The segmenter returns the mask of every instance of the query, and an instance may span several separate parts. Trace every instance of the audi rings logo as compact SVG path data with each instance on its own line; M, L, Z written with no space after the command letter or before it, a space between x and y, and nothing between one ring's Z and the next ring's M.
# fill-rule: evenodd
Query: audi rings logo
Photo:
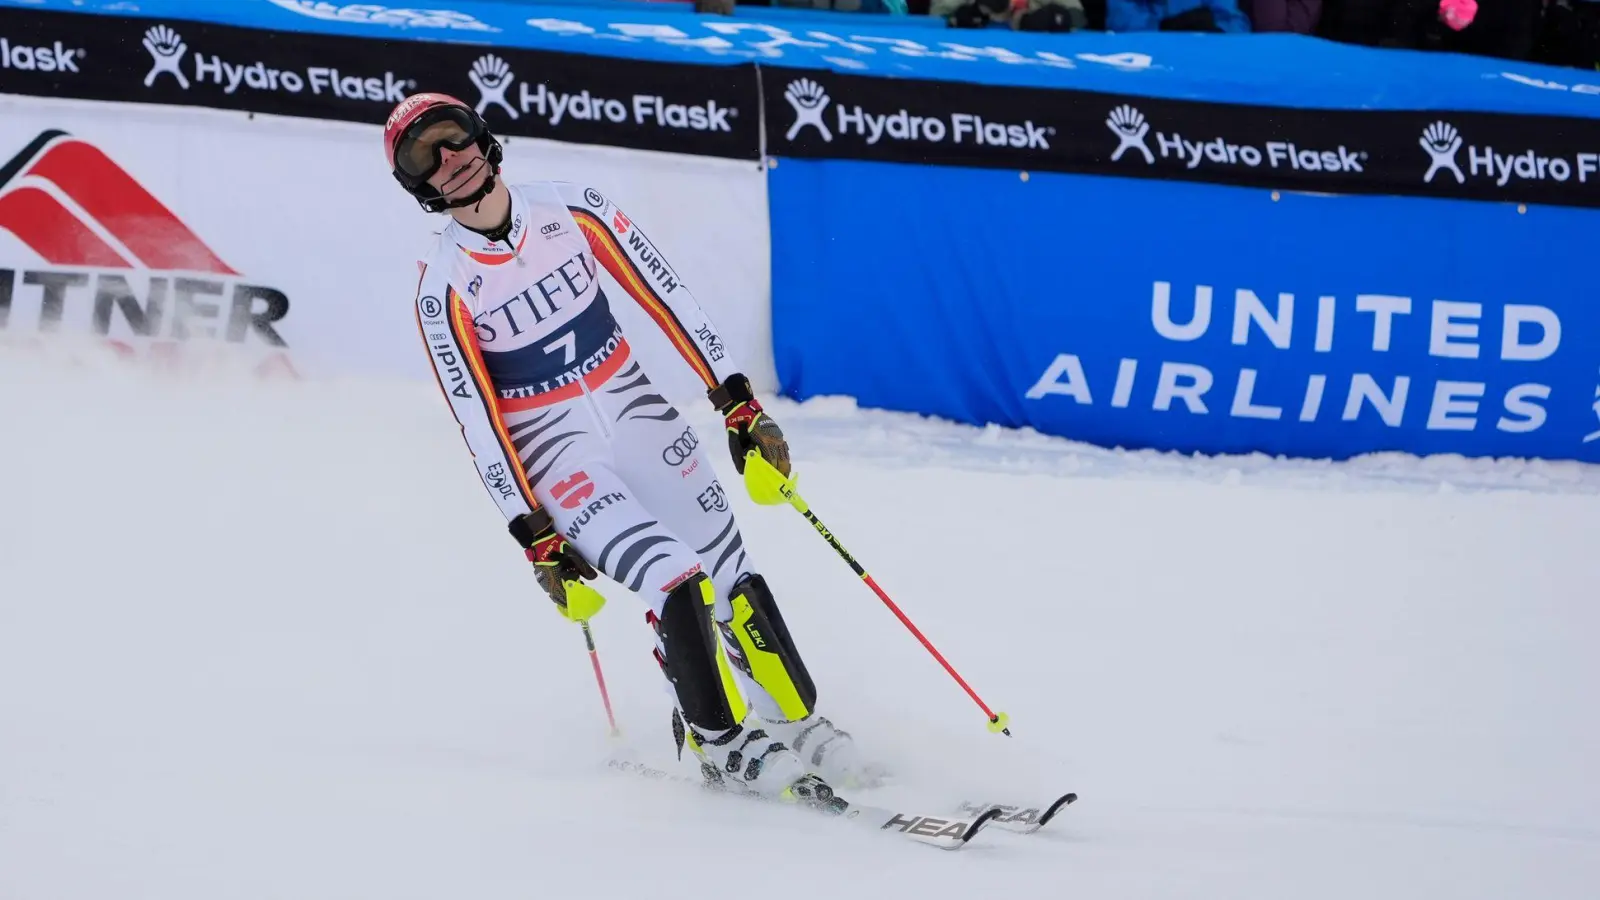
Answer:
M442 307L438 299L432 296L424 296L420 303L420 309L424 316L430 318L436 318L440 316L442 312Z
M692 428L686 428L682 434L670 445L662 451L662 460L670 466L676 467L682 465L692 454L698 445L698 437Z

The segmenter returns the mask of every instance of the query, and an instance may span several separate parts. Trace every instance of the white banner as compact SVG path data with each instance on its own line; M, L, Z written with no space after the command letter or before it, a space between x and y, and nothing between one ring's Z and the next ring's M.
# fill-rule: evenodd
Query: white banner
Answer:
M429 377L412 313L418 266L445 218L427 214L395 183L384 162L380 127L185 108L0 96L0 348L47 343L54 337L98 335L127 355L216 357L223 348L267 372L293 371L310 376ZM776 387L771 340L769 234L765 178L754 163L516 138L505 139L507 178L565 180L594 186L641 223L707 309L759 391ZM607 283L613 309L632 341L665 340L619 286ZM654 374L681 400L704 393L687 369Z

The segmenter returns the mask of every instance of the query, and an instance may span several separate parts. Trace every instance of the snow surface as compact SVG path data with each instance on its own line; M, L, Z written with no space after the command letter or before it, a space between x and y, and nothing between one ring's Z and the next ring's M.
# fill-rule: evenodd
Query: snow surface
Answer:
M1582 898L1600 895L1599 633L1600 474L1584 465L1382 457L1335 465L1105 451L1040 436L857 410L846 400L770 406L791 435L805 494L819 514L987 699L1013 716L1015 738L988 735L979 712L796 514L745 501L718 455L754 558L770 577L821 690L823 710L899 771L901 784L878 795L939 811L969 792L1023 800L1073 788L1083 797L1050 831L1026 838L992 831L959 855L869 838L825 820L599 770L610 747L580 633L551 612L479 483L434 385L410 383L193 384L12 362L0 366L0 815L0 899L13 900L282 898L967 897L1007 893L1084 898ZM607 582L610 604L594 627L627 740L653 762L671 760L667 707L638 602Z

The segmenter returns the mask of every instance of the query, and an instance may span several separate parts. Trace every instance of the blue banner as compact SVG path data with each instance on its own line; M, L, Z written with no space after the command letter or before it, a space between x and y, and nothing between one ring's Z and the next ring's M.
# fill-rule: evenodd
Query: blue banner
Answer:
M695 15L686 4L576 6L454 0L432 0L419 9L403 3L362 3L343 0L0 0L3 7L203 21L235 26L377 38L454 42L710 65L756 62L853 74L1056 88L1181 99L1313 108L1450 110L1600 117L1600 74L1495 59L1348 46L1297 35L1225 35L1169 33L1050 35L995 29L975 31L928 28L929 20L859 14L785 15L781 11L741 8L734 17Z
M843 161L784 160L770 175L776 363L781 388L788 396L851 395L867 406L919 412L967 422L1022 426L1106 446L1334 458L1383 451L1600 460L1600 304L1594 302L1588 248L1600 223L1597 211L1407 198L1302 195L1220 186Z

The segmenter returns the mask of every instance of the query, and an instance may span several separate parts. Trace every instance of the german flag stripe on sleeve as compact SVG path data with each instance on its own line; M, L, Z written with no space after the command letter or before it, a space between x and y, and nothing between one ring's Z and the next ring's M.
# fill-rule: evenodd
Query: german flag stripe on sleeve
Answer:
M710 389L719 383L710 365L676 315L645 278L612 232L588 210L576 207L569 207L599 261L652 318L689 365Z
M525 500L530 509L537 509L539 504L529 483L517 452L494 401L495 394L466 304L452 286L447 291L447 300L450 313L447 319L453 336L464 356L471 377L477 387L485 413Z
M426 279L427 265L419 261L419 281L416 294L413 303L415 309L417 326L425 348L431 352L431 342L428 337L427 331L423 324L421 308L417 306L421 300L423 283ZM436 382L445 398L447 405L450 401L448 391L436 367L429 366L434 373Z

